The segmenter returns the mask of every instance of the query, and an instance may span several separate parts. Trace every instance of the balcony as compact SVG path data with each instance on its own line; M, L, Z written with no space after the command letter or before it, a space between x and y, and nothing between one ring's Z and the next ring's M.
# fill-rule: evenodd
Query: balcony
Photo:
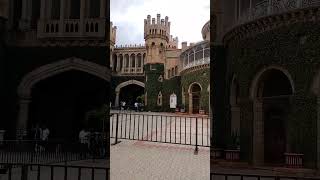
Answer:
M61 21L59 20L38 20L37 34L37 38L41 39L42 38L88 38L101 39L105 38L106 23L105 19L102 19L97 18L93 19L85 19L82 21L79 19L66 19Z
M261 1L254 5L252 5L252 7L242 11L241 14L236 23L235 26L249 22L260 18L269 16L279 14L290 11L312 7L320 6L320 0L261 0Z

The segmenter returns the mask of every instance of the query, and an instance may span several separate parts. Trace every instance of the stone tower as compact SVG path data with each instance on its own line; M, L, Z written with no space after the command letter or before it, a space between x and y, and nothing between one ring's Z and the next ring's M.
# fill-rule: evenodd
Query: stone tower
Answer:
M144 20L144 35L147 53L146 54L146 60L144 64L145 72L145 103L147 110L154 111L158 111L162 110L163 105L162 104L162 84L164 77L164 66L166 59L166 48L169 41L170 35L170 23L167 16L163 19L161 19L160 14L157 14L157 18L152 18L152 20L150 15L147 16L147 19Z

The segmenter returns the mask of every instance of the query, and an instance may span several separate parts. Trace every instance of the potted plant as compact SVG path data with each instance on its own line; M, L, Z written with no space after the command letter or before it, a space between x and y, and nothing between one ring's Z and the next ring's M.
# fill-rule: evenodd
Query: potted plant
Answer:
M230 137L229 140L229 147L226 151L225 149L225 156L226 160L236 161L240 160L240 136L238 131L236 130L232 132Z

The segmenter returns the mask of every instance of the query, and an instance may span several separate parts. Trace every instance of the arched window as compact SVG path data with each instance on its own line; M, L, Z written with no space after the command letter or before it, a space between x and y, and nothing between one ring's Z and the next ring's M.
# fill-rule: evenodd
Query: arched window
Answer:
M178 73L178 68L179 67L175 66L175 74L177 77Z
M171 72L169 68L168 73L168 78L172 77L171 76Z

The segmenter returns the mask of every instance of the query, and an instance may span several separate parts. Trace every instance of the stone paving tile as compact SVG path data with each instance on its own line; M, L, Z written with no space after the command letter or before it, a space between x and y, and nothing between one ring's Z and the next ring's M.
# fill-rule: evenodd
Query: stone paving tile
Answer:
M111 163L110 172L111 180L209 180L209 168L210 157L209 148L200 147L199 150L198 155L194 155L194 147L182 146L183 145L164 144L151 142L147 142L128 140L120 140L122 143L110 147L111 151ZM114 138L110 141L113 142Z

